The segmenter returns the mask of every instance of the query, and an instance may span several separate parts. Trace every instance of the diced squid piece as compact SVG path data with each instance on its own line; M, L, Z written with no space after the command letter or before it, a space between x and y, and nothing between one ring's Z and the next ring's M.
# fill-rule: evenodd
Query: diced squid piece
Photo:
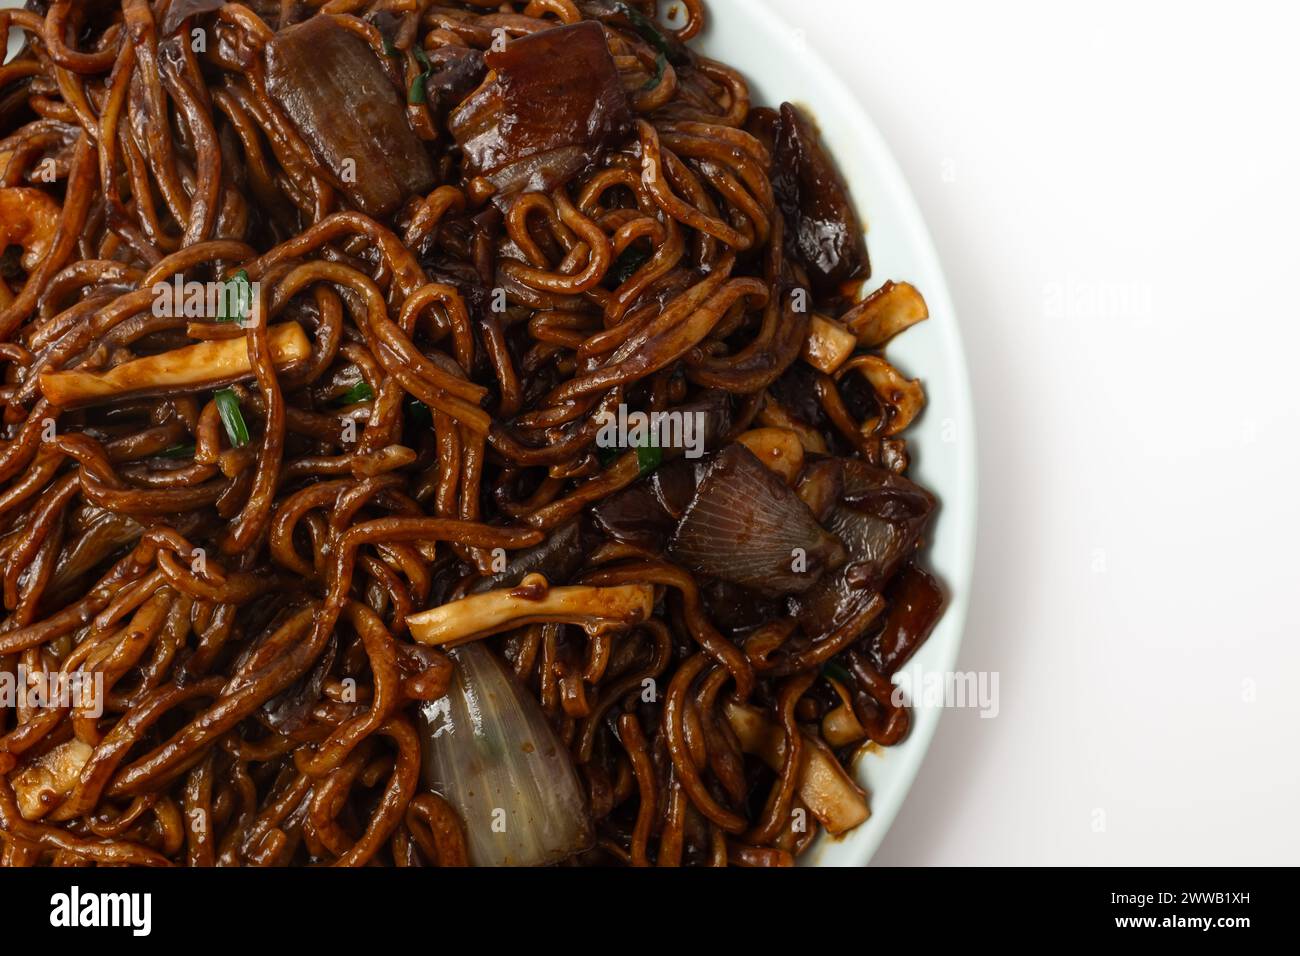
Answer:
M813 315L802 355L806 362L826 374L834 374L852 354L857 345L857 337L840 323L820 315Z

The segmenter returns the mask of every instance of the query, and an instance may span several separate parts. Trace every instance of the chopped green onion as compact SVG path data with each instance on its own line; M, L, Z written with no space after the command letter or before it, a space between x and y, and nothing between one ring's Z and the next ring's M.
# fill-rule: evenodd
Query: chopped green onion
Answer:
M384 38L382 41L382 49L386 56L396 56L399 52L398 50L391 40Z
M195 446L192 444L177 444L166 449L159 453L158 457L170 459L182 459L192 457L195 452Z
M427 103L427 73L421 73L416 75L412 81L408 94L408 103L412 105L419 105Z
M689 53L679 44L674 41L670 41L652 20L638 10L623 2L618 2L613 5L615 10L625 16L637 33L676 66L689 62Z
M626 282L651 258L650 254L633 247L628 247L620 256L609 273L616 286L620 286Z
M249 441L249 433L240 408L239 398L231 387L215 391L214 396L220 416L233 446L237 448L247 445Z
M224 283L219 298L216 322L242 322L247 318L252 305L253 294L249 276L246 270L240 269L231 279Z
M363 380L356 383L346 392L339 399L340 403L346 405L351 405L370 400L374 398L373 388Z
M642 90L644 91L653 89L661 84L667 64L667 58L665 54L661 52L656 56L656 70L654 76L643 85Z
M644 476L656 470L662 462L663 454L661 449L652 443L651 445L639 447L636 450L640 476Z
M418 43L412 47L412 52L416 60L421 66L426 74L432 70L432 65L424 49Z

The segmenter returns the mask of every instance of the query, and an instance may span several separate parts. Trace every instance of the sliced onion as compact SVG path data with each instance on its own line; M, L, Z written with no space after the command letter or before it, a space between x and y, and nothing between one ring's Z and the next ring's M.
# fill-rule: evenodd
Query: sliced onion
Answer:
M769 596L803 593L815 585L828 568L839 566L846 554L839 540L819 525L803 501L779 477L762 465L746 446L734 443L718 455L705 475L674 536L670 552L675 561L700 574L727 581Z
M465 826L470 860L476 866L538 866L558 863L592 846L594 836L585 796L572 762L533 697L523 689L492 650L476 643L451 651L457 670L448 695L421 706L425 784L457 809Z

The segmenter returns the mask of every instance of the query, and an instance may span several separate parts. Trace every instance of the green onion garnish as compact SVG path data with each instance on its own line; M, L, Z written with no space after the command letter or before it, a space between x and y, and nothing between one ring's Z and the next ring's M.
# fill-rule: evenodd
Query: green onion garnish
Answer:
M374 395L373 388L363 380L357 382L346 392L339 399L340 403L346 405L351 405L366 401L373 399Z
M252 305L252 289L248 273L241 268L232 278L223 284L219 300L216 322L242 322L247 318Z
M195 452L195 446L192 444L177 444L166 449L159 453L158 457L169 459L182 459L192 457Z
M216 318L217 322L239 322L246 318L251 304L251 286L247 272L241 269L229 280L223 283L218 303L218 310Z
M636 450L640 476L644 476L655 470L662 462L663 454L660 448L652 444L648 446L638 447Z
M382 41L382 49L386 56L396 56L399 52L398 50L391 40L384 38Z
M656 88L662 81L667 64L667 58L665 54L661 52L656 56L656 70L652 78L645 83L642 88L643 91Z
M233 446L237 448L247 445L249 441L249 433L240 408L239 398L231 387L215 391L214 396L220 416Z
M425 104L427 100L427 82L433 71L429 58L422 47L417 44L411 50L422 70L412 81L408 94L408 103L415 105Z
M412 81L408 94L408 103L412 105L420 105L427 103L427 90L426 86L427 78L427 73L422 72L416 75Z
M676 66L689 62L689 54L680 44L669 40L653 21L639 11L620 0L613 5L615 11L626 17L635 31L647 42L666 57Z

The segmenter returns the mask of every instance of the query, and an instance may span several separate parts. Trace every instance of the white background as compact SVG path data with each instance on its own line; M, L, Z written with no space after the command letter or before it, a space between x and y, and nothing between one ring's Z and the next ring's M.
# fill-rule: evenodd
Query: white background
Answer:
M999 672L1001 712L993 719L949 709L907 801L874 861L878 864L1204 864L1300 862L1300 658L1297 466L1300 462L1300 311L1294 296L1300 249L1300 60L1296 17L1282 4L909 0L766 0L851 85L895 152L933 233L954 294L973 378L981 457L980 535L970 617L958 667Z

